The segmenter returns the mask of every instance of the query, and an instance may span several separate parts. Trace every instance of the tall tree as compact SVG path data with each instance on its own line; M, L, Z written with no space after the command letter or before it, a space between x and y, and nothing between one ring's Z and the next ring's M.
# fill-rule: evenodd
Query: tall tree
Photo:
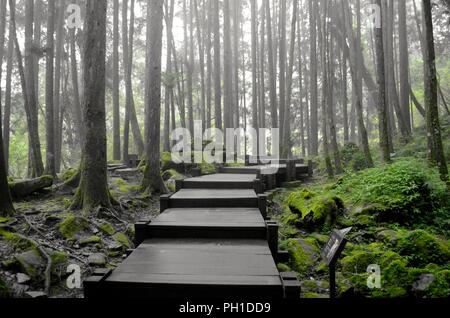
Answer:
M274 50L272 23L271 15L270 0L266 0L266 18L267 36L268 58L269 78L270 96L271 118L272 128L279 128L278 115L278 110L276 92L276 76Z
M260 9L261 13L261 17L260 19L261 23L260 30L259 56L259 93L260 95L258 111L260 115L259 118L259 128L266 128L266 102L265 100L266 96L265 73L265 63L266 59L265 50L266 46L265 45L265 23L266 17L265 13L266 7L263 1Z
M119 86L120 82L119 75L119 44L120 40L119 27L119 0L114 0L113 7L113 87L112 91L113 107L113 160L121 160L121 152L120 127L120 97Z
M224 0L224 7L223 11L224 15L224 29L223 33L224 59L224 120L225 128L233 128L233 116L234 102L233 95L232 60L233 62L232 55L231 30L231 17L230 0Z
M10 136L10 128L11 106L12 80L13 63L14 47L14 26L10 18L9 29L8 47L7 54L7 65L5 83L6 81L5 94L5 101L3 119L3 141L4 149L3 147L5 162L5 171L8 172L9 170L9 158ZM6 6L7 0L3 0ZM1 72L1 66L0 68L0 74ZM6 13L6 9L4 12Z
M33 27L34 7L34 0L25 1L25 66L24 70L26 91L24 91L24 97L26 94L26 101L27 119L31 151L32 167L36 176L41 176L44 172L44 168L41 151L41 146L39 136L38 109L37 105L35 81L34 78L35 71L34 56Z
M162 189L162 181L160 173L160 133L161 91L161 69L162 39L163 27L162 23L163 17L163 0L150 0L148 9L150 28L151 32L150 39L149 61L152 72L148 82L148 95L146 109L146 113L148 117L148 127L146 127L146 139L148 143L146 146L147 160L147 164L144 171L143 188L150 192L160 192Z
M311 155L316 156L318 155L318 102L317 67L317 31L316 27L317 4L315 0L309 0L309 14L310 36L310 66L311 64L309 87L310 85L310 110L311 114L310 121L311 125L309 135L311 146Z
M170 124L171 106L173 93L173 89L174 83L172 71L172 43L171 32L166 32L167 42L166 67L166 78L164 79L165 89L164 123L163 146L163 151L168 152L170 151ZM167 0L165 3L165 17L166 25L168 30L172 29L174 10L174 0L170 0L170 4ZM171 116L174 116L173 112Z
M382 15L381 22L381 28L374 25L376 56L377 81L378 89L378 104L377 108L378 112L379 132L379 140L381 152L381 157L384 163L389 163L391 160L390 156L388 122L388 113L386 101L386 92L385 69L385 63L383 41L383 30L384 20ZM381 0L375 0L374 4L381 8Z
M410 135L411 132L411 125L410 100L409 98L410 94L409 71L409 63L408 40L406 6L406 1L397 1L398 5L398 9L399 23L398 27L399 33L399 45L400 87L400 104L403 111L406 126Z
M107 0L86 0L86 16L84 24L84 31L85 35L83 49L83 76L84 88L83 109L84 133L80 171L80 181L71 209L82 209L87 212L100 207L111 208L111 196L109 192L107 180L107 161L105 95L105 65L106 43L106 22Z
M432 6L430 0L422 0L424 21L423 24L425 44L424 73L425 95L426 117L428 141L428 159L433 164L437 164L441 177L444 181L448 182L448 169L442 144L441 129L439 120L438 99L438 86L435 59L436 59L435 53L432 16Z
M4 149L3 144L2 130L1 119L1 97L0 100L0 197L2 198L0 201L0 216L6 216L11 215L15 213L14 207L12 203L8 182L7 177L8 174L6 166ZM1 0L0 3L0 69L0 80L1 78L1 73L3 57L4 40L6 20L6 0ZM10 0L10 13L14 10L14 5L11 5L12 0Z
M198 48L199 60L200 82L201 91L200 92L200 104L201 120L204 125L206 121L206 96L205 77L205 73L204 50L204 46L202 36L202 24L200 18L197 0L193 0L193 5L196 23L197 42Z
M284 150L284 158L291 156L292 152L291 145L291 124L290 126L291 119L291 115L292 107L291 109L292 95L293 78L294 66L295 50L296 36L297 16L298 6L298 0L293 0L291 31L290 39L289 58L287 77L287 87L286 102L284 115L283 122L284 134L283 132ZM302 97L300 96L300 111L303 117L302 101ZM301 89L302 82L300 79L300 87L299 85L300 95L301 95L302 87ZM302 77L301 69L299 69L299 77ZM303 119L302 121L301 130L303 130ZM301 65L298 66L301 68Z
M206 65L207 69L206 76L206 128L211 128L212 122L211 124L212 118L212 80L213 66L212 49L212 39L213 23L212 1L206 1L209 10L204 9L208 14L206 17L207 21L207 25L205 45L206 49Z
M257 0L251 0L251 49L252 71L252 126L257 132L259 127L258 122L258 101L257 64L257 38L258 34L257 29Z
M55 21L55 0L48 0L48 11L47 32L46 55L46 132L46 166L45 173L49 175L56 176L55 146L55 136L54 105L54 90L54 43Z
M286 158L287 154L286 144L284 138L285 134L284 125L284 117L286 106L286 54L287 56L286 47L286 1L281 1L280 13L279 38L279 120L280 122L278 127L280 128L281 142L282 147L281 151L282 155Z
M220 30L220 19L219 4L219 0L213 0L213 22L214 44L214 90L215 98L214 96L215 104L215 128L222 129L223 125L222 120L222 104L221 81L221 53Z

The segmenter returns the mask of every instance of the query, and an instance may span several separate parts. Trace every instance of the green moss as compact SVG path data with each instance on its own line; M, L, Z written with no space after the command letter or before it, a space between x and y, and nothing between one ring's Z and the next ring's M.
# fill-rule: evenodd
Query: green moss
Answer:
M0 299L3 298L9 298L11 296L11 292L8 287L6 283L3 281L1 277L0 278Z
M13 218L5 217L0 216L0 224L7 223L11 221L12 219Z
M422 267L430 263L434 263L440 265L448 264L450 261L450 251L448 242L441 240L435 236L423 230L416 230L410 232L398 241L397 249L400 254L406 256L409 261L411 266Z
M114 235L116 232L115 228L108 222L104 221L100 224L99 229L99 230L105 234L110 235Z
M321 194L319 195L312 192L307 189L303 189L292 193L287 197L286 203L293 214L297 214L305 227L317 227L325 224L330 226L335 223L336 218L342 211L344 206L343 202L339 197L326 194Z
M78 169L70 168L59 175L59 179L63 181L64 182L66 182L70 180L78 173Z
M164 173L162 175L163 180L170 180L168 179L177 180L181 180L185 179L185 176L180 173L174 169L170 169L166 171L164 171Z
M432 298L446 298L450 297L450 270L446 269L444 270L438 271L435 275L435 279L431 285L430 286L427 295Z
M59 228L59 233L66 239L70 240L75 239L78 234L89 229L89 222L86 218L74 215L73 213L69 213L63 220L59 225L58 230Z
M91 236L91 237L84 239L80 241L80 245L89 245L102 244L102 239L100 237L96 236Z
M33 248L37 247L34 245L29 241L25 239L14 233L9 232L1 228L0 229L0 237L1 237L12 246L15 250L22 251L27 250Z
M302 293L302 298L308 299L312 299L323 298L323 296L317 293L311 292L304 292L306 293Z
M140 191L140 186L138 185L132 185L128 183L128 182L121 178L115 178L117 179L113 179L112 183L120 193L127 193L136 192Z
M313 265L318 258L318 248L314 240L308 239L289 239L280 243L280 248L289 252L290 257L290 261L289 265L297 272L304 276Z
M277 264L277 268L279 272L290 272L292 271L290 267L286 264L282 263L278 263L280 264Z
M116 242L121 244L125 247L127 248L131 248L131 243L128 237L123 233L117 232L119 233L114 234L114 236L113 237Z
M199 164L199 167L202 175L212 174L215 173L216 169L214 164L207 163L205 162L201 162L203 163Z

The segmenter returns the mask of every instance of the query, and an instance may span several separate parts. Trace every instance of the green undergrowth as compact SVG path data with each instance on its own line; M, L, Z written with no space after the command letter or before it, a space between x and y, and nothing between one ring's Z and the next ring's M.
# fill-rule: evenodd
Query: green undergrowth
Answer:
M303 280L313 277L319 281L327 274L327 268L320 258L320 251L326 243L333 228L353 227L348 236L349 241L337 268L339 296L358 295L368 297L424 297L428 298L441 297L450 297L450 245L449 241L450 209L450 195L446 183L442 181L436 169L430 168L424 159L410 158L397 158L391 165L379 165L374 168L351 171L333 180L322 179L314 183L294 188L278 190L273 197L275 218L280 221L280 248L288 251L290 258L289 262L277 264L280 271L294 270ZM367 285L367 267L373 264L379 265L381 270L381 288L369 289ZM303 281L306 286L305 293L312 297L319 297L324 289L312 290L312 283Z

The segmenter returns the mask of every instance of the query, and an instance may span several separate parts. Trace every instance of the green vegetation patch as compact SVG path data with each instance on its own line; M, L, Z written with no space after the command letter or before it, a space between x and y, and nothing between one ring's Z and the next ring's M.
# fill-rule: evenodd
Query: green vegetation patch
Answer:
M280 248L289 252L290 258L290 262L288 266L293 269L301 275L305 275L319 258L319 249L315 240L311 238L307 238L305 239L289 239L281 242Z
M90 229L89 222L86 218L79 216L74 215L73 213L69 213L60 223L58 229L60 234L66 239L70 240L77 239L82 233L87 231Z
M115 228L108 222L104 221L99 225L99 230L105 234L109 235L113 236L116 232Z
M124 233L118 232L113 237L116 242L123 245L126 248L131 248L132 244L129 239Z

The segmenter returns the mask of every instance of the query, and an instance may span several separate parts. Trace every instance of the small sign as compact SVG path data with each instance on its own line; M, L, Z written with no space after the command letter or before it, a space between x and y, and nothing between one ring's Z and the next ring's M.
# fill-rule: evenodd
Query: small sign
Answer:
M352 228L348 228L341 230L333 230L332 234L329 240L323 249L321 253L322 258L326 262L328 266L333 266L336 262L345 247L347 241L345 235L349 233Z

